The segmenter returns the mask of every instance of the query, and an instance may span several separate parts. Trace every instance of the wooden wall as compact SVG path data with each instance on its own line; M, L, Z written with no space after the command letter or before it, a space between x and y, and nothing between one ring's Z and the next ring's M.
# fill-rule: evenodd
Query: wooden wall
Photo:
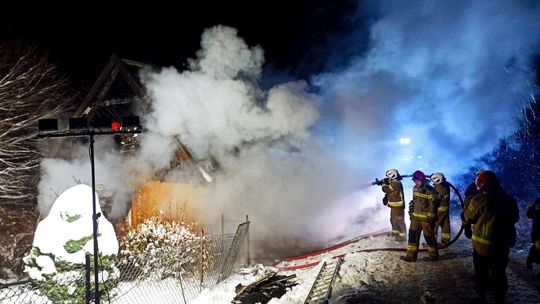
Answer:
M144 221L144 219L156 214L162 214L162 217L168 220L179 220L193 221L197 218L193 210L196 203L196 195L194 187L189 184L160 182L155 181L147 183L143 186L133 195L131 212L130 217L131 225L135 226Z

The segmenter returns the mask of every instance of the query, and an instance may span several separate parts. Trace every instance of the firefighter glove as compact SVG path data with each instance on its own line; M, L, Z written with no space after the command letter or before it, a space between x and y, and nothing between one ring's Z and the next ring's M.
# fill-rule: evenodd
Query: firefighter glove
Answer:
M467 238L470 239L472 238L472 229L471 225L468 224L463 227L464 229L464 233Z

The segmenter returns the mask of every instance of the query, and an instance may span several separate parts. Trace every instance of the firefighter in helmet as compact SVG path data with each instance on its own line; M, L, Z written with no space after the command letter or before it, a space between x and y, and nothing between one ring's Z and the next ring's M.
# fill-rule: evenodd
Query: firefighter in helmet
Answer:
M392 228L391 236L394 236L396 241L405 241L406 228L404 218L404 202L403 187L401 182L399 172L395 169L390 169L386 171L386 177L383 181L382 190L385 194L384 204L390 207L390 221Z
M506 293L508 288L506 270L509 260L510 248L515 245L516 239L515 223L519 220L519 210L515 199L503 189L494 171L483 171L476 178L475 182L478 192L472 195L463 213L464 224L472 224L473 263L475 272L475 289L480 301L485 301L486 291L489 283L492 287L496 303L504 303Z
M464 206L464 208L467 208L471 198L477 193L479 192L476 185L476 178L485 170L479 170L475 172L475 179L473 180L471 184L469 184L464 193L465 197ZM469 239L473 238L472 237L472 229L471 224L468 224L464 221L463 212L461 216L462 222L462 226L464 233L464 235Z
M438 250L435 236L433 232L433 227L436 219L438 200L438 195L434 188L429 184L429 180L423 172L418 170L413 173L412 179L415 184L413 191L413 199L409 205L409 213L411 220L409 231L407 251L406 255L399 257L403 260L409 262L414 262L417 258L421 233L423 232L425 240L428 246L429 255L423 259L426 261L434 261L438 260Z
M535 202L528 208L527 213L527 217L533 219L531 237L532 245L529 252L526 262L528 268L533 270L533 263L540 263L540 198L537 198Z
M436 239L438 235L439 226L441 229L441 244L446 245L450 243L450 221L449 217L450 199L450 185L447 181L443 173L438 172L431 175L431 180L433 181L434 187L437 192L439 200L439 205L437 211L437 219L435 223L434 232Z

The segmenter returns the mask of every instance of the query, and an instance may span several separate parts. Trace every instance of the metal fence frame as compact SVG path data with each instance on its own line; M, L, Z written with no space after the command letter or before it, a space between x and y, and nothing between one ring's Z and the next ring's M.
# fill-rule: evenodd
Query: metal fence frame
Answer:
M174 265L150 272L140 273L140 267L135 264L117 264L120 274L119 285L112 290L102 290L101 303L127 303L131 304L142 303L182 303L186 304L198 296L203 289L213 287L231 275L234 270L247 263L249 259L249 220L237 226L236 234L207 235L200 239L208 246L209 255L213 260L212 266L205 269L202 262L204 258L201 254L201 267L197 270L186 272L178 272L174 270L178 268ZM53 302L41 294L31 280L25 280L0 286L0 304L30 303L36 304ZM83 303L85 299L66 299L65 303ZM84 264L80 268L84 274Z

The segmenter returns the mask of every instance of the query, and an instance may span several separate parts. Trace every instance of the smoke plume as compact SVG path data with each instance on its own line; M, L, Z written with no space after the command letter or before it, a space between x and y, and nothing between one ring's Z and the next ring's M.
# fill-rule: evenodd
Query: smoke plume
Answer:
M340 72L315 76L312 81L321 87L328 113L334 113L324 125L330 128L340 146L354 161L363 162L367 159L378 159L382 170L385 166L398 168L403 173L410 173L418 168L430 173L440 170L450 176L459 173L476 158L491 150L500 138L512 133L516 126L516 116L523 105L529 102L534 91L534 75L531 57L540 45L540 4L536 1L394 1L381 3L372 1L362 7L368 14L381 16L370 27L370 50L353 60L348 68Z

